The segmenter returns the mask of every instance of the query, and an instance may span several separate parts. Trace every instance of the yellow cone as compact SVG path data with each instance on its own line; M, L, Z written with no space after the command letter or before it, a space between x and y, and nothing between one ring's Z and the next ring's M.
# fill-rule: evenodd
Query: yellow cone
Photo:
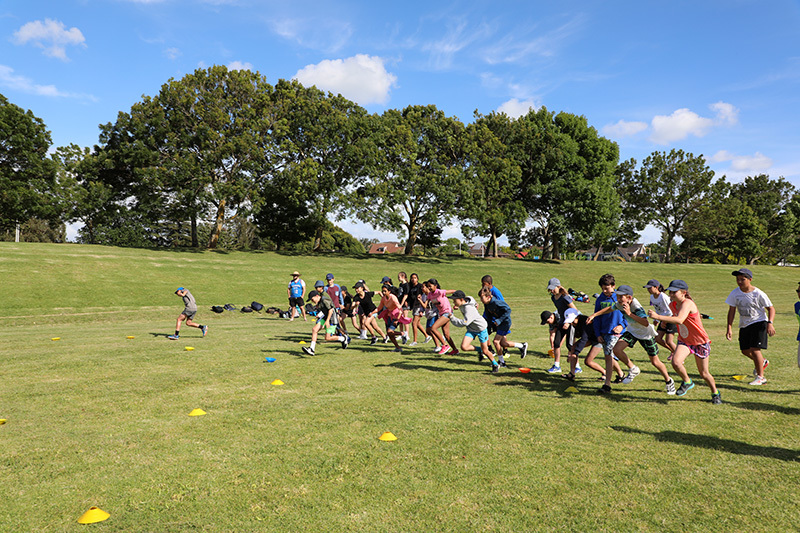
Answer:
M397 437L392 433L387 431L382 434L379 438L379 440L388 442L391 441L396 441Z
M734 375L733 377L734 379L739 381L743 380L748 376L744 375Z
M554 358L554 351L555 350L551 349L549 350L548 351L548 355L552 358Z
M276 379L272 382L270 383L273 385L284 385L284 382L279 379Z
M7 421L7 419L0 419L0 425L2 425L6 423Z
M50 341L58 341L62 339L59 337L54 337L50 339L52 340Z
M577 388L573 386L571 386L566 389L565 388L565 392L575 393L579 392Z
M187 351L193 351L194 349L194 347L186 346L185 349Z
M78 523L83 524L89 524L103 521L109 518L110 514L98 508L93 506L88 510L78 519Z
M304 341L300 341L299 343L300 345L304 345L307 343Z
M190 412L188 416L201 416L207 414L204 410L197 408Z
M133 339L136 337L134 336L127 336L127 339Z

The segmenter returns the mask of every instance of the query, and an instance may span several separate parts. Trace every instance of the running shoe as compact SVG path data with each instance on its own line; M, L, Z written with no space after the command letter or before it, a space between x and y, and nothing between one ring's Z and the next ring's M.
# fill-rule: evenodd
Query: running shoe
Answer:
M450 355L456 356L454 355L459 355L460 352L457 350L452 350L450 353Z
M449 345L444 345L438 350L438 354L441 355L443 355L447 353L451 349Z
M311 356L313 356L315 355L315 351L311 348L307 346L303 346L302 349L305 353Z
M721 395L719 392L717 393L712 395L711 403L715 405L718 405L722 404Z
M203 337L205 337L207 333L208 329L208 327L207 325L203 325L201 328L202 333Z
M402 353L402 348L400 347L396 347L393 352Z
M561 372L561 368L560 365L555 365L554 363L554 365L550 367L547 371L549 373L559 373Z
M371 340L370 345L375 345L378 341L378 337L374 336L373 336Z
M749 385L758 386L765 384L767 382L766 378L757 375L753 381L749 383Z
M478 350L477 355L478 362L482 362L485 357L482 352L483 351L479 351Z
M413 341L407 346L411 347L416 346L418 343L415 341Z
M601 394L610 394L612 389L611 388L609 385L603 384L599 390L598 388L598 393Z
M367 338L367 332L364 330L363 329L359 337L360 340L366 340Z
M623 384L630 384L633 380L634 378L640 374L640 369L636 366L634 364L634 366L630 368L628 373L622 381Z
M694 387L694 382L688 382L690 383L683 382L679 388L677 389L676 394L678 396L682 396L686 394L686 393Z
M350 336L345 334L344 337L344 339L341 343L343 349L346 349L351 341L351 340Z
M582 367L581 369L580 365L576 365L575 374L578 374L583 372Z
M521 359L523 359L526 357L528 349L528 344L529 343L525 342L523 344L522 342L522 347L520 348L521 354Z
M667 395L675 395L676 391L675 384L673 379L670 379L670 381L666 383L665 387Z
M499 369L500 369L499 365L492 365L492 373L499 373Z
M432 337L428 336L427 335L424 341L424 343L429 343L432 339Z
M622 377L618 375L610 382L613 384L618 384L623 383L623 377Z
M168 338L170 340L179 340L179 335L169 335Z

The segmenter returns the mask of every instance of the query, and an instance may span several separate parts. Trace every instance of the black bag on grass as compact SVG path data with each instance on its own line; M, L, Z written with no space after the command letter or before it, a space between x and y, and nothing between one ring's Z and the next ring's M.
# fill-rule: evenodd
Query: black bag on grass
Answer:
M254 301L252 302L251 302L250 306L253 310L257 312L261 312L264 307L263 305L255 301Z
M237 308L231 304L229 303L228 303L224 305L224 309L229 311L233 311L237 310Z
M224 307L220 306L212 306L211 309L213 312L219 314L224 312Z
M253 309L252 308L248 306L245 306L240 309L240 312L245 313L252 313L253 311Z

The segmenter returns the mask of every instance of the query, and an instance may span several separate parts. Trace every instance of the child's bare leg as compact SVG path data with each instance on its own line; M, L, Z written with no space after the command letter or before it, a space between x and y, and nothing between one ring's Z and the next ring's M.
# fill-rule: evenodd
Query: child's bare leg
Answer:
M684 364L685 360L689 354L689 349L684 346L678 346L674 354L671 362L674 369L678 374L683 382L687 382L691 381Z
M595 361L596 356L602 351L602 345L592 345L587 355L584 360L584 365L592 369L605 376L605 370L598 364Z
M180 330L182 322L187 319L186 315L182 314L180 314L177 320L176 325L176 332L178 332Z
M653 365L659 372L662 376L664 378L665 382L669 382L671 378L670 377L666 367L663 362L659 359L657 355L655 356L650 356L650 360Z
M616 344L613 349L613 354L621 361L630 369L634 366L626 354L624 350L628 347L628 343L624 341L620 340Z
M696 365L700 374L711 389L712 394L717 394L717 390L716 386L715 381L709 370L709 362L708 358L702 358L695 356Z

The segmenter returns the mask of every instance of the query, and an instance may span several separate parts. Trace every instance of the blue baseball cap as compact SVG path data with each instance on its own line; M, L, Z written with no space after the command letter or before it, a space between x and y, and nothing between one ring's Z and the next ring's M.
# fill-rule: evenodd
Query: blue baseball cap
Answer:
M325 285L325 283L323 281L319 280L318 279L315 283L314 287L324 287Z
M176 293L180 291L186 290L185 289L184 287L180 287L174 292Z

